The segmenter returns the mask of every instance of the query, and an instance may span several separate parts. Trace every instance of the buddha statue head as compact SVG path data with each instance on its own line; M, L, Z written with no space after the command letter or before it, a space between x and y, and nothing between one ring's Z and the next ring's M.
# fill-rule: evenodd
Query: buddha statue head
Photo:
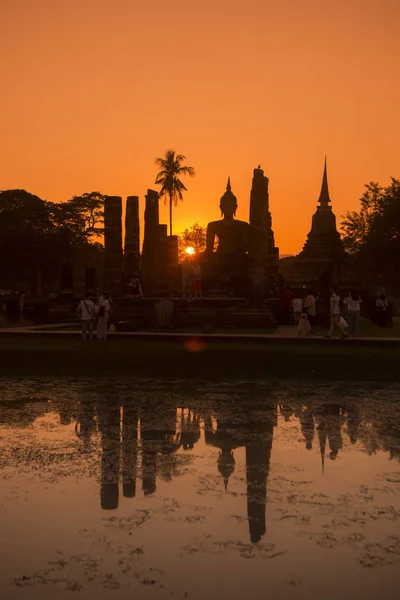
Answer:
M232 218L236 215L236 211L238 206L236 197L233 193L231 189L230 179L228 176L228 180L226 190L224 194L220 200L220 209L223 216L228 218Z

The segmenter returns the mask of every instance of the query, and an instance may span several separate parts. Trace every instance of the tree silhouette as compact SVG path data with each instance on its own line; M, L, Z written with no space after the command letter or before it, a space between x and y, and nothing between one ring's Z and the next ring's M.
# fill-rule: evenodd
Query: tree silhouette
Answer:
M392 284L397 286L400 278L400 179L391 178L391 184L385 187L373 182L366 185L366 191L361 199L361 206L359 212L354 211L346 213L342 225L345 246L353 254L358 273L365 279L371 278L375 279L379 278L382 284Z
M196 174L193 167L182 164L186 157L180 154L176 154L176 150L166 150L164 158L157 158L155 161L160 170L156 177L155 184L161 185L160 196L164 198L165 202L169 201L170 231L170 235L172 235L172 206L178 204L178 200L183 200L183 192L188 190L179 178L181 175L188 175L192 177Z
M0 256L7 256L7 260L0 261L0 277L1 287L6 284L10 287L26 285L40 293L43 282L53 284L58 279L62 266L67 262L78 262L81 258L94 263L101 250L99 244L94 240L102 233L103 205L103 196L97 192L73 198L67 202L55 203L44 200L24 190L17 189L0 191Z
M185 258L186 254L186 248L191 247L194 249L194 257L197 257L204 252L206 245L206 229L197 223L197 222L190 227L184 230L178 237L178 245L179 257L180 263Z

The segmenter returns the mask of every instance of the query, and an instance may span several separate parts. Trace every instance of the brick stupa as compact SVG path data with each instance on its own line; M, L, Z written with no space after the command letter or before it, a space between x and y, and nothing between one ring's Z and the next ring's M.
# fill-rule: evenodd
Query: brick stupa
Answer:
M328 186L326 157L320 195L318 201L317 209L312 218L312 225L303 249L296 259L296 270L304 285L319 282L323 280L329 279L331 283L335 283L340 265L344 257L344 248L336 224L336 218L332 209Z

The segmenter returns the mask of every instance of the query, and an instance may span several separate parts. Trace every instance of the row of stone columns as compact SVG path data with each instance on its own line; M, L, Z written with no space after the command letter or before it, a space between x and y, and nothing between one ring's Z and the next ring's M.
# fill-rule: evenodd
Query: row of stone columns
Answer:
M140 274L145 287L152 288L156 282L168 279L169 269L174 268L178 265L178 236L167 236L167 225L159 224L159 194L155 191L149 189L145 197L144 228L144 236L142 256L140 256L140 235L139 198L135 196L128 196L126 205L125 226L125 239L124 250L122 244L122 198L118 196L109 196L105 197L104 213L104 289L117 296L121 291L124 281L129 284L129 279Z

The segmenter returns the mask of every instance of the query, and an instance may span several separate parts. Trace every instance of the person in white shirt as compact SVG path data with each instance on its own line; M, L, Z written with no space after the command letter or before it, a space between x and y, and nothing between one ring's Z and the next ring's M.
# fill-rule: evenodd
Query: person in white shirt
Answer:
M99 300L98 314L97 333L97 341L106 341L107 336L108 322L109 315L110 311L110 298L108 293L103 293Z
M335 327L338 327L342 334L341 337L344 338L348 337L341 322L340 307L340 297L337 293L335 289L332 288L331 292L332 290L330 301L330 323L331 323L329 331L326 337L329 338L331 337Z
M78 315L81 321L81 335L82 343L86 343L88 334L89 340L91 343L93 340L93 328L95 311L95 307L91 297L91 293L89 291L86 295L85 299L80 302L77 309Z
M303 302L301 298L297 297L295 297L292 302L293 313L294 323L296 327L297 327L299 323L300 317L303 311Z
M343 303L347 305L347 313L349 328L349 334L355 337L358 333L359 329L361 309L361 299L356 292L352 291L345 299Z

